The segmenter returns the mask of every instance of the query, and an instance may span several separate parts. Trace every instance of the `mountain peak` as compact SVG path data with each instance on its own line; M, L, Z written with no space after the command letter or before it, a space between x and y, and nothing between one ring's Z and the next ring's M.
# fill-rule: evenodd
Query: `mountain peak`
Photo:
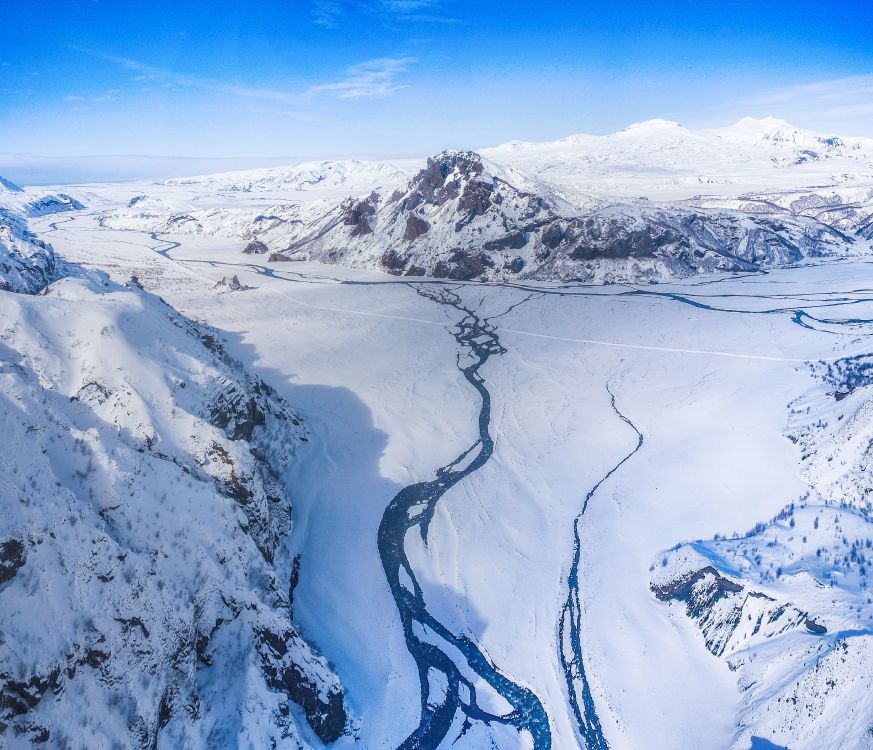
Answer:
M780 118L772 117L757 118L747 117L730 126L713 131L723 139L737 143L756 145L803 144L817 140L817 134L810 131L803 130Z

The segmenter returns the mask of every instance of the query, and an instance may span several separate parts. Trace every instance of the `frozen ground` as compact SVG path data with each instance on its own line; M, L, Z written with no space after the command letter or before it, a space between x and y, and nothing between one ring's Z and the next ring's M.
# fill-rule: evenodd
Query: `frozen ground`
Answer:
M461 678L444 745L460 747L572 747L653 748L748 748L755 736L782 745L801 738L813 719L781 702L789 677L748 689L747 674L707 647L706 636L682 602L662 601L653 591L665 551L680 543L741 534L814 493L821 504L841 477L863 487L866 450L847 439L842 472L818 470L820 421L866 424L866 380L827 386L824 364L869 351L873 266L857 261L637 288L525 283L487 285L403 278L310 263L267 264L262 256L243 256L239 239L107 229L93 211L33 220L30 227L70 261L106 270L117 282L136 277L183 313L226 332L229 350L296 408L312 437L285 479L295 488L292 550L301 560L293 612L302 632L331 663L344 688L352 729L336 747L392 748L417 729L422 706L420 680L377 543L385 510L403 488L433 480L440 466L459 473L480 457L481 396L459 368L475 364L475 342L500 341L480 370L491 400L488 429L494 452L440 495L434 504L409 507L409 518L427 506L434 515L402 537L411 572L398 575L400 592L421 591L410 619L413 645L435 644L455 666L427 670L428 711L450 703L453 677ZM865 747L865 735L839 720L840 708L823 691L817 709L836 717L819 747ZM837 606L806 594L818 585L816 570L804 592L773 591L823 621L851 610L850 593ZM819 635L806 631L796 657L782 654L781 670L801 680L813 667L807 652ZM761 584L761 570L744 571L725 556L725 574L750 587ZM456 645L461 635L508 680L503 683ZM491 328L465 340L454 324L491 318ZM578 653L558 641L561 622L579 629ZM858 680L854 662L833 667L837 683ZM215 283L235 274L242 289L219 292ZM528 696L532 694L548 719L543 731ZM579 606L566 607L575 570ZM458 296L456 307L435 298L448 290ZM531 707L527 725L510 705ZM578 531L578 563L574 567L574 524ZM424 623L428 616L453 638ZM486 725L483 714L505 718ZM690 569L677 566L674 582Z

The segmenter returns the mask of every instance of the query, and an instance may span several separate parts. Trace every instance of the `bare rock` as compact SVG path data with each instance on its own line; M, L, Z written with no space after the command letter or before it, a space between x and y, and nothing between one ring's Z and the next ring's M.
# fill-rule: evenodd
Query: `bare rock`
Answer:
M269 253L269 247L263 242L254 238L243 250L243 254L256 255L265 254Z
M408 216L403 239L411 242L424 234L429 230L429 226L427 222L415 214L412 214Z

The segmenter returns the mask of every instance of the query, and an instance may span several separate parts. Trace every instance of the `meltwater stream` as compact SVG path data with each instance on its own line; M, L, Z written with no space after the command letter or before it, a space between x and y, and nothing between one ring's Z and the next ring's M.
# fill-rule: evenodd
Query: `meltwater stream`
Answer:
M579 574L581 559L581 546L580 529L583 517L591 500L601 486L643 446L644 436L629 419L617 408L615 396L607 383L607 390L614 413L637 434L636 445L590 489L585 498L581 512L574 522L574 555L568 580L568 594L562 610L558 628L558 646L560 662L564 673L570 705L586 750L607 750L608 746L597 714L585 670L582 647L582 616Z
M529 689L514 682L498 670L472 639L462 634L454 634L431 614L406 553L404 543L407 532L416 527L426 543L428 528L439 501L449 489L484 465L493 454L494 442L490 433L491 395L479 370L491 356L506 353L489 318L479 318L474 310L465 307L459 295L450 289L428 289L416 286L417 293L464 315L451 332L462 349L458 356L458 366L465 378L477 391L481 400L478 422L479 439L452 462L437 470L435 480L408 485L395 496L384 512L378 534L378 548L389 586L399 611L407 647L417 664L420 682L421 708L419 723L400 748L436 749L451 730L459 711L463 714L462 735L476 722L504 724L531 735L536 750L551 748L551 732L548 717L538 697ZM496 716L478 705L472 674L488 684L513 707L509 713ZM458 666L455 659L464 662L464 669Z

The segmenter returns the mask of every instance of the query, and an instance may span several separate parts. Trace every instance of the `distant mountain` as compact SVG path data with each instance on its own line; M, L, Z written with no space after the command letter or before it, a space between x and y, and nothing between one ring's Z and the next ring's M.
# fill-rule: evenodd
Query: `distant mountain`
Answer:
M692 131L674 122L654 119L606 136L575 135L550 143L513 142L478 152L446 151L418 164L383 162L314 162L288 167L169 181L131 199L127 207L108 210L101 215L102 226L185 234L207 234L263 243L273 261L306 259L382 270L401 275L487 280L522 278L593 282L653 282L705 272L758 270L824 258L842 258L868 253L873 235L873 141L810 133L778 120L745 120L721 130Z
M164 183L171 186L196 186L215 191L251 193L255 192L312 193L316 194L339 190L349 194L402 184L410 174L402 161L397 163L348 160L344 161L329 161L307 162L291 166L232 172L196 177L172 179Z
M597 281L653 280L717 270L744 271L796 262L812 256L840 255L848 242L842 234L808 218L747 217L734 210L603 202L579 209L544 184L486 160L474 152L445 152L433 158L404 187L389 194L374 192L362 199L349 199L309 223L281 225L265 236L274 238L271 245L287 258L303 258L384 269L397 275L446 277L459 280L525 278Z
M591 195L626 198L643 196L655 200L687 199L699 195L739 195L743 193L873 181L873 139L852 138L803 131L781 120L747 118L728 128L692 131L674 122L652 119L606 136L574 135L554 142L534 143L515 141L480 151L484 157L541 177L568 191L571 196Z

